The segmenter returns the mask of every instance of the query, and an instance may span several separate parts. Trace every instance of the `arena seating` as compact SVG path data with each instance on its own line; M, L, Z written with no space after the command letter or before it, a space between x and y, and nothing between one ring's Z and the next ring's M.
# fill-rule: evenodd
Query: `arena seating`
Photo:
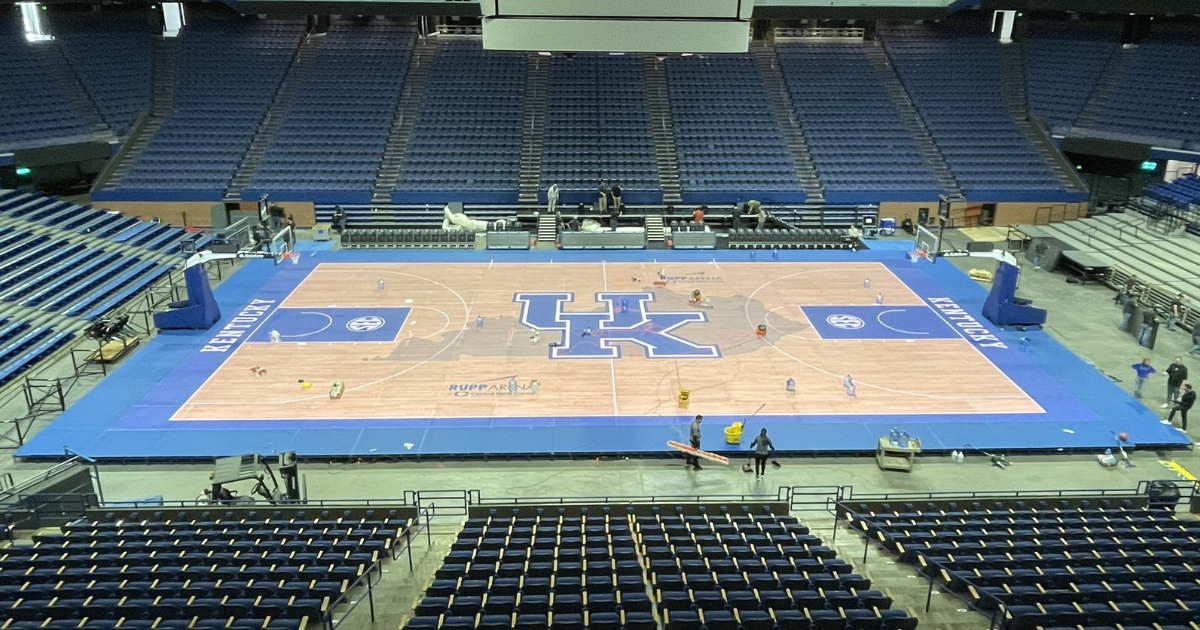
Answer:
M911 563L986 614L1002 617L1005 630L1083 627L1183 627L1200 620L1200 584L1195 566L1200 559L1200 521L1177 519L1172 511L1147 507L1144 498L1091 498L1069 499L1016 499L864 503L839 504L839 514L864 535Z
M882 33L886 49L900 77L930 132L968 199L997 202L1038 201L1082 201L1081 194L1068 192L1021 130L1005 107L1004 83L1001 71L999 44L992 35L952 26L915 25L890 27Z
M665 506L655 514L508 517L501 515L469 518L404 630L464 629L657 630L656 612L667 630L809 630L914 630L918 621L900 610L890 610L891 598L870 588L870 581L858 575L794 517L769 513L732 513L724 511L683 515Z
M15 191L0 191L0 262L0 302L13 305L13 311L0 318L0 386L11 381L74 338L86 323L127 302L183 261L167 254L177 252L180 239L191 239L203 246L208 238L188 234L181 228L144 222L58 200Z
M415 36L413 29L378 22L362 27L347 22L334 22L330 27L297 92L299 96L287 105L285 116L254 177L241 195L243 199L254 200L264 193L279 201L303 201L353 203L368 203L407 70Z
M8 604L0 610L7 630L34 630L38 628L164 628L301 630L309 626L332 628L332 608L366 572L374 571L408 524L384 519L290 519L254 520L148 520L78 521L65 525L58 534L35 533L32 545L19 544L0 550L0 592Z
M546 124L544 132L540 198L545 201L546 191L551 184L558 184L560 204L596 203L600 181L620 184L625 204L660 204L662 200L643 71L637 56L580 54L571 59L561 56L549 58L549 69Z
M886 91L860 41L847 43L790 43L777 45L780 67L786 79L793 103L818 170L827 201L833 203L854 203L937 199L942 191L930 165L901 121L899 110L887 99Z
M56 30L57 42L109 127L119 136L126 136L137 114L148 111L150 102L152 39L153 31L145 20L111 20L98 29L94 21L82 20L67 22Z
M1034 113L1047 119L1052 133L1064 136L1074 124L1100 79L1110 57L1118 52L1119 33L1105 25L1096 26L1083 22L1057 23L1033 22L1024 43L1024 55L1027 71L1030 105Z
M0 92L5 96L0 101L0 148L8 149L52 144L65 141L83 141L91 132L87 124L72 108L67 98L50 77L44 73L37 60L37 53L20 32L20 20L0 21Z
M521 53L485 52L479 39L448 39L439 41L429 80L408 146L392 201L399 204L461 202L470 203L516 203L518 198L520 155L522 147L527 56Z
M808 198L801 186L780 128L763 87L763 79L750 55L714 55L670 58L665 62L684 202L690 203L714 203L753 199L778 203L803 203Z
M1169 182L1157 183L1146 187L1145 192L1146 196L1164 203L1186 206L1188 204L1200 203L1200 178L1192 173Z
M1179 64L1176 60L1194 58L1200 54L1200 47L1194 32L1173 32L1165 30L1153 32L1136 50L1123 51L1118 54L1132 55L1132 61L1127 65L1115 91L1098 116L1094 128L1103 131L1102 136L1168 148L1200 150L1200 110L1195 106L1200 94L1200 70L1191 64Z
M293 58L304 31L303 24L250 20L208 20L189 24L181 41L173 109L137 159L121 179L117 187L122 199L184 200L193 201L220 200L229 184Z

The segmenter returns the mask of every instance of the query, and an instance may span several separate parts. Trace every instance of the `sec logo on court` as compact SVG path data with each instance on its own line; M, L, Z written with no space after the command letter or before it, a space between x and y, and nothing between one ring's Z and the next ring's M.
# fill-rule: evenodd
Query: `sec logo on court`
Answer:
M826 317L826 322L833 327L846 330L856 330L864 327L865 323L862 319L856 316L844 314L833 314Z
M386 322L383 318L376 316L365 316L355 318L346 323L346 328L353 332L369 332L377 330L384 326Z

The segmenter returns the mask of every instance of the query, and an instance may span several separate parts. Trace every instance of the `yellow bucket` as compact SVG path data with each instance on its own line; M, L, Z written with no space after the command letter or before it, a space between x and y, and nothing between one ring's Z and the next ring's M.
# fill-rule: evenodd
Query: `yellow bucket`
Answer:
M740 444L743 431L743 424L739 422L735 422L731 426L724 429L726 441L727 444L735 445Z

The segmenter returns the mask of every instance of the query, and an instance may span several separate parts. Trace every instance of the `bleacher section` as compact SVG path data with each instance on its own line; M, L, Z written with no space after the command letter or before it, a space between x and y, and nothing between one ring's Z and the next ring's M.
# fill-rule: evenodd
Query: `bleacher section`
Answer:
M1080 22L1060 24L1034 22L1024 43L1024 58L1027 70L1030 106L1035 114L1047 118L1051 132L1057 135L1065 135L1076 121L1101 77L1109 58L1119 51L1119 35L1114 29Z
M1171 299L1178 293L1183 293L1187 304L1194 305L1182 323L1188 330L1200 325L1200 314L1194 307L1200 304L1200 289L1195 280L1200 274L1200 240L1191 234L1166 236L1155 230L1150 229L1145 218L1133 213L1101 214L1092 218L1054 223L1039 227L1047 234L1064 243L1068 248L1092 254L1109 262L1112 273L1107 279L1108 285L1116 290L1129 278L1135 275L1152 288L1144 294L1143 300L1153 304L1159 313L1166 313Z
M479 39L444 39L439 41L429 80L408 146L392 202L399 204L426 203L441 204L449 201L516 204L518 197L520 157L522 143L526 65L526 55L521 53L485 52Z
M415 37L413 29L377 22L364 27L345 22L333 22L297 93L299 97L288 105L285 118L254 177L241 195L243 199L255 200L264 192L279 201L312 201L320 203L368 203L387 139L388 132L405 78Z
M688 203L730 203L755 199L767 203L804 203L808 197L801 187L781 130L763 90L763 79L750 55L714 55L670 58L665 62L684 201Z
M0 91L4 96L0 100L0 149L7 150L25 147L42 146L64 142L87 140L92 132L87 123L73 110L67 97L39 65L34 46L26 42L21 30L20 20L0 20Z
M62 526L62 533L36 533L31 544L19 544L0 550L0 591L6 604L0 611L6 630L86 628L290 630L333 628L333 606L364 590L352 589L367 572L381 572L380 564L408 526L407 521L383 518L346 519L298 518L173 520L161 514L152 520L81 520Z
M341 244L343 248L394 249L423 248L459 249L474 249L476 244L476 236L475 232L448 231L437 229L348 229L342 233Z
M620 184L625 204L661 204L662 199L642 67L636 55L619 56L596 54L580 54L572 58L558 56L550 58L546 121L542 162L540 198L544 203L546 191L551 184L558 184L561 204L596 203L600 181Z
M150 102L152 30L145 20L110 20L100 29L94 21L81 20L65 24L56 31L57 42L109 127L119 136L126 136L137 114L148 111Z
M940 150L968 199L980 202L1021 202L1081 201L1086 194L1068 192L1006 110L999 45L994 35L948 26L916 25L891 27L883 32L885 46L895 68Z
M173 110L167 115L161 128L149 141L144 151L120 180L116 191L103 197L127 200L149 200L220 201L294 56L304 30L303 25L250 19L202 21L188 25L182 37Z
M128 301L183 261L174 254L183 238L193 239L202 247L208 238L188 234L181 228L150 223L46 197L13 191L0 191L0 301L0 380L2 387L73 339L87 324Z
M793 103L821 178L826 200L831 203L877 203L881 201L925 201L938 198L942 190L930 165L901 121L899 111L889 100L870 60L863 51L861 42L843 43L790 43L777 45L777 52Z
M856 249L861 246L860 242L849 240L845 229L812 229L804 228L791 230L774 228L753 229L747 228L733 228L729 234L729 249Z
M767 506L753 511L748 505L688 513L678 506L653 506L653 514L617 514L617 508L596 509L596 515L552 515L556 506L537 510L542 516L506 516L502 514L468 519L404 630L464 629L495 630L552 628L556 630L658 630L660 618L666 630L915 630L918 620L891 608L891 597L870 589L870 584L792 516L772 514Z
M847 502L839 505L839 515L870 540L876 541L991 618L1001 617L1004 630L1031 630L1035 628L1120 627L1190 628L1200 620L1200 574L1195 566L1200 562L1200 521L1177 519L1172 511L1149 507L1143 498L1097 498L924 501Z
M1198 151L1200 147L1200 71L1195 64L1178 63L1179 59L1193 59L1200 55L1200 47L1194 31L1176 33L1168 31L1152 33L1136 50L1123 51L1118 54L1134 56L1127 66L1114 93L1099 114L1090 135L1162 147Z

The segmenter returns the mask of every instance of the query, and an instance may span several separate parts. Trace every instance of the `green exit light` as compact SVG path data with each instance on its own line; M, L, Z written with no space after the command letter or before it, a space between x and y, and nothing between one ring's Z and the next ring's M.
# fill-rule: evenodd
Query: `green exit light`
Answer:
M1019 12L1015 15L1017 15L1017 17L1023 17L1023 12Z
M1076 170L1081 170L1083 169L1082 165L1077 165L1075 166Z
M31 175L31 169L27 167L17 167L15 171L16 175L24 177Z
M1156 161L1143 161L1140 166L1141 170L1146 171L1155 171L1158 165Z

